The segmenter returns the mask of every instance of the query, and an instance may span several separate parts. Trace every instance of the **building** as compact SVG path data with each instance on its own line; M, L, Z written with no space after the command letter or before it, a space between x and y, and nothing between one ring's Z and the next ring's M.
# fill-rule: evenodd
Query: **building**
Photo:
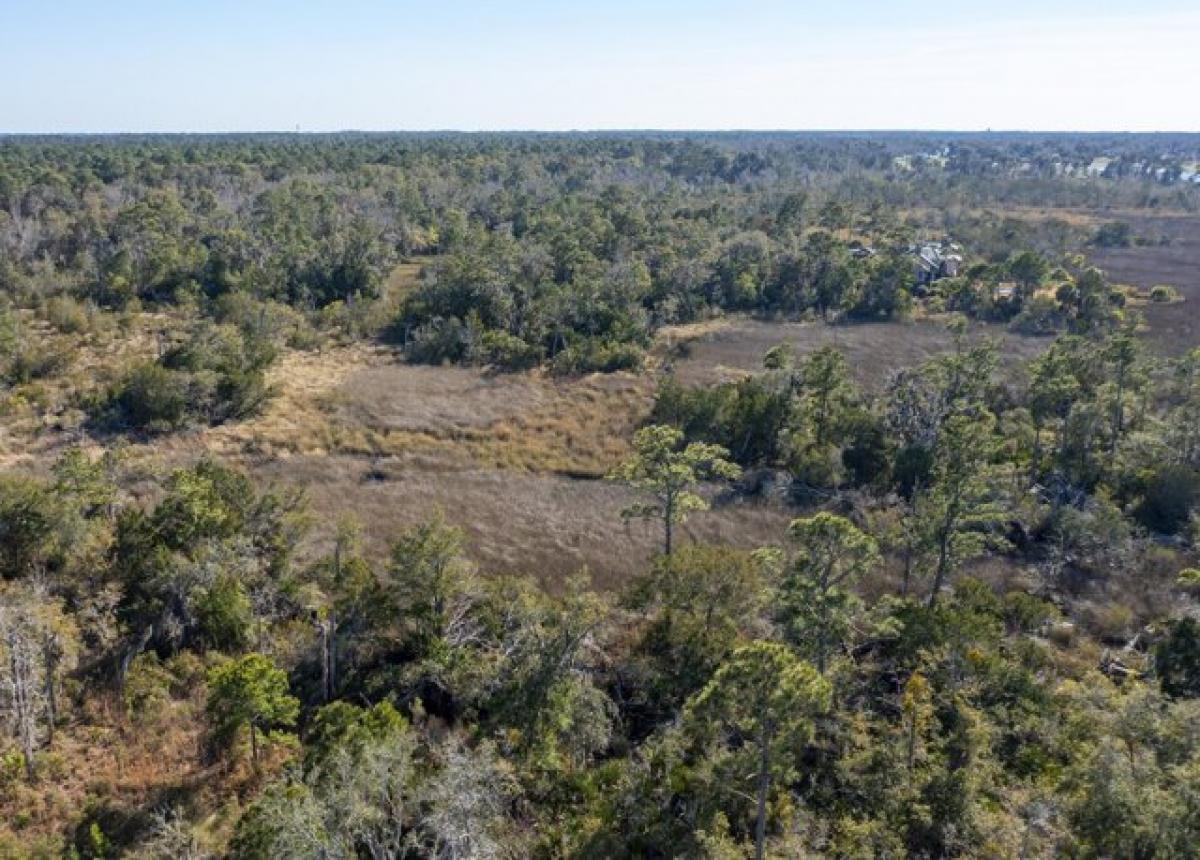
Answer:
M910 249L915 256L914 265L914 275L918 286L924 286L942 278L959 276L963 261L960 245L947 241L927 243Z

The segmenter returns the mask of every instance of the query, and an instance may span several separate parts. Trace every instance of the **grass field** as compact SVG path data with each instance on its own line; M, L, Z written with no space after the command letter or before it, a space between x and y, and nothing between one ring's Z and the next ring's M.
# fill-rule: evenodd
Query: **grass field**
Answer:
M1171 304L1147 303L1139 307L1152 333L1149 341L1156 350L1167 355L1176 355L1200 346L1200 216L1121 217L1130 224L1136 236L1151 240L1151 244L1133 246L1126 248L1095 248L1088 251L1089 258L1107 273L1112 281L1146 290L1158 284L1167 284L1177 289L1184 298L1183 303ZM1159 239L1167 240L1165 244L1158 244Z
M270 460L251 466L258 476L283 483L306 486L320 541L341 514L352 509L363 525L369 551L380 552L404 527L416 523L440 507L448 520L466 529L471 555L486 572L530 572L550 586L586 566L599 586L615 586L641 567L660 546L661 532L652 523L622 521L619 511L635 499L627 488L601 480L483 468L440 471L392 458L371 462L359 457L341 456L301 456ZM751 500L721 504L719 498L710 512L696 514L680 530L687 539L725 542L750 549L782 540L791 514L784 507Z
M828 344L841 349L858 382L868 389L879 390L893 370L916 365L933 356L952 348L953 336L942 322L933 320L839 325L833 326L820 323L781 323L734 317L690 326L679 326L666 330L661 338L665 351L684 352L683 357L669 360L669 368L682 383L690 385L706 384L733 379L761 370L764 353L777 344L788 343L800 357ZM971 330L971 337L994 337L999 339L1002 361L1022 361L1034 357L1049 345L1051 339L1014 334L999 326L976 325ZM670 351L671 343L684 345Z

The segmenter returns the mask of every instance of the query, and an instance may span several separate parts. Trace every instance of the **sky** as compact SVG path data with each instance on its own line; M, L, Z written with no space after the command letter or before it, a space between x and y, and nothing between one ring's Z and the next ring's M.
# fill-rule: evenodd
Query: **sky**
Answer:
M583 0L510 0L506 2L340 0L0 0L0 55L5 73L0 89L0 133L295 130L710 129L1200 130L1200 3L1195 0L789 0Z

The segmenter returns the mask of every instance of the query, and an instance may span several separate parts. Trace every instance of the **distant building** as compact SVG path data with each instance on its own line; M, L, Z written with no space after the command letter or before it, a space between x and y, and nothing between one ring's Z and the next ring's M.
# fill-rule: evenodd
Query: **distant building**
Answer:
M998 302L1001 301L1011 301L1017 296L1017 285L1012 282L1003 282L995 286L993 292L993 300Z
M925 286L939 279L958 276L962 266L963 259L960 246L949 241L943 242L928 243L913 247L911 250L914 255L914 275L918 286Z

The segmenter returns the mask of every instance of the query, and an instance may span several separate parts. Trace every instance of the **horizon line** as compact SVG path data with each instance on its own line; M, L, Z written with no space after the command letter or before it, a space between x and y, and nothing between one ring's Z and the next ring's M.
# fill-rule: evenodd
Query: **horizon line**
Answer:
M1002 135L1007 134L1040 135L1200 135L1200 129L1118 129L958 128L882 127L874 128L698 127L615 127L607 127L551 129L530 127L486 128L386 128L294 129L144 130L0 131L0 138L29 137L213 136L258 135L320 136L357 134L366 135L495 135L670 134L815 134L826 135L849 134L911 134Z

